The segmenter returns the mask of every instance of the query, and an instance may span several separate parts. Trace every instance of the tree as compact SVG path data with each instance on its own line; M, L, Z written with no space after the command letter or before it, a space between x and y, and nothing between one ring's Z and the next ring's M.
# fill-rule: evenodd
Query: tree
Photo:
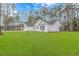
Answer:
M20 19L20 14L18 12L16 16L17 26L17 30L18 28L18 22Z
M43 16L43 20L46 20L46 15L48 15L48 8L44 6L43 6L41 10L41 15Z
M77 31L79 31L79 19L77 17Z
M1 8L0 10L0 36L1 34ZM1 2L0 4L0 9L1 7Z
M4 20L5 30L10 30L10 25L11 25L13 21L13 17L11 16L5 15Z
M68 30L72 31L74 30L73 27L73 23L74 15L75 15L73 11L74 7L74 4L72 3L66 3L68 4L64 4L64 8L66 16L66 19L64 19L65 21L66 26L66 30L67 30L70 31Z
M2 32L1 31L1 17L0 20L0 36Z

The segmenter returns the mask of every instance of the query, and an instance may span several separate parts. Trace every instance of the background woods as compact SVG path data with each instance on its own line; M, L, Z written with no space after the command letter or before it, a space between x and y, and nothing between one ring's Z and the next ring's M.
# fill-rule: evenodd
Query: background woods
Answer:
M26 21L30 23L31 24L32 23L33 24L39 20L40 19L48 22L56 20L59 20L61 22L62 26L60 27L61 31L79 31L79 6L78 8L79 4L75 3L69 3L63 4L65 3L58 3L54 5L56 6L51 5L51 7L48 7L45 3L44 5L39 7L39 8L35 10L36 9L29 9L28 11L24 11L16 10L16 4L12 3L5 3L3 4L4 3L0 4L0 33L1 35L1 30L22 30L24 25L23 26L24 21Z

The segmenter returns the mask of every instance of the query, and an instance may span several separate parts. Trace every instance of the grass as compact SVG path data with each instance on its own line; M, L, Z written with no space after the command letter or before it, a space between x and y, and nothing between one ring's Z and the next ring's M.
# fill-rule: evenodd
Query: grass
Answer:
M52 33L38 32L8 32L4 33L4 35L0 36L0 56L76 56L78 55L79 57L79 32L56 32Z

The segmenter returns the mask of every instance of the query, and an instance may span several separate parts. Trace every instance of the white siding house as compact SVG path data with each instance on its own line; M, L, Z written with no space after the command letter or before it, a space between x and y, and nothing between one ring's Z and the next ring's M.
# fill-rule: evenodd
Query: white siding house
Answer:
M48 27L48 23L41 20L37 22L34 27L35 28L35 32L36 31L48 32L47 27Z
M60 22L57 20L55 23L48 26L48 31L56 31L54 32L59 31L60 31L60 26L62 26Z
M25 23L24 25L24 30L22 31L33 31L35 29L31 26L27 26Z
M47 32L56 32L60 31L60 26L62 26L60 22L61 21L56 20L52 22L48 22L41 20L40 20L32 26L26 26L28 25L24 24L24 31L34 31Z
M37 31L50 32L56 32L60 31L60 26L62 26L60 22L57 20L51 23L49 23L42 21L38 21L40 22L35 25L35 30Z

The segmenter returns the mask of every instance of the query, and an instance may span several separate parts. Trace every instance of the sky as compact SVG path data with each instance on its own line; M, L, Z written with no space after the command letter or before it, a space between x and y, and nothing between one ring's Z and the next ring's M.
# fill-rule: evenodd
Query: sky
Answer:
M31 10L36 10L40 8L41 6L45 6L50 7L52 4L54 7L55 3L17 3L16 6L16 10L24 11Z
M17 11L21 11L22 15L21 14L22 19L25 19L25 17L27 13L24 13L30 11L28 10L33 10L34 11L39 9L40 7L45 6L49 8L51 7L55 7L59 4L55 3L16 3L16 9Z
M52 5L52 3L16 3L16 9L17 11L20 11L23 13L21 16L22 19L25 19L25 17L26 15L25 15L25 12L29 11L29 10L33 10L33 11L38 10L40 7L42 7L42 6L47 6L48 7ZM24 12L24 11L26 11ZM53 4L54 5L54 4Z

